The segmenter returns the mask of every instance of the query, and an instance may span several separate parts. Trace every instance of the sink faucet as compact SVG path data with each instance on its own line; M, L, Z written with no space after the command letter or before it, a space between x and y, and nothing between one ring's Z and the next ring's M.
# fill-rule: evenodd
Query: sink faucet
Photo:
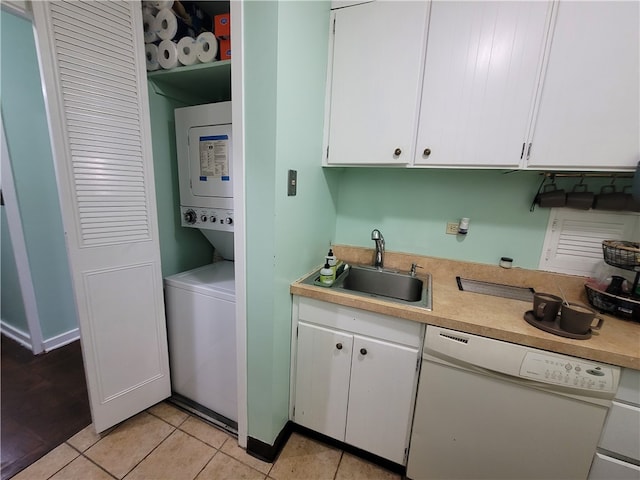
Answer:
M384 259L384 249L385 247L384 238L382 234L378 229L374 229L371 234L371 239L375 241L376 247L376 251L374 263L374 266L379 269L383 269Z

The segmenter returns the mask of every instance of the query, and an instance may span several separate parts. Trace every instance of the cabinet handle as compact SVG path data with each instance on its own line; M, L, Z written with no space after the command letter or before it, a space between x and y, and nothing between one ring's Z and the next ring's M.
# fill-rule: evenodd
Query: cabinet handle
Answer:
M396 156L400 156L402 152L403 151L399 148L396 148L394 151L394 155Z
M361 348L360 351L360 352L362 355L366 355L367 354L367 350L365 348Z
M342 343L337 343L336 346L337 349L340 350L344 347L343 346Z
M425 156L429 156L431 154L431 150L429 148L425 148L423 152L424 157Z

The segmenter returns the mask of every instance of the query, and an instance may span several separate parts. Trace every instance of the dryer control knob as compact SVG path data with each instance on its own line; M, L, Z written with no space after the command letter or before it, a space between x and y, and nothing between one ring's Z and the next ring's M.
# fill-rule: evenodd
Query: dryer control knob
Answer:
M225 220L226 225L227 224L231 224L233 223L233 219L229 217L228 216Z
M184 214L184 221L188 224L192 224L196 223L197 219L197 215L195 211L191 210L187 210Z
M208 218L206 215L201 215L201 220L202 222L206 222Z
M212 215L209 220L210 220L211 223L215 223L217 220L215 216L213 215Z

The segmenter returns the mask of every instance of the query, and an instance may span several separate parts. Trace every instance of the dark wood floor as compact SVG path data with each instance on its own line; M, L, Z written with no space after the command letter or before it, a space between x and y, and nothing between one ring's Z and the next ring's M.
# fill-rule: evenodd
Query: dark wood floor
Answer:
M5 480L11 477L35 461L91 423L90 412L80 344L79 340L45 354L34 356L32 352L2 335L1 342L1 399L1 479Z

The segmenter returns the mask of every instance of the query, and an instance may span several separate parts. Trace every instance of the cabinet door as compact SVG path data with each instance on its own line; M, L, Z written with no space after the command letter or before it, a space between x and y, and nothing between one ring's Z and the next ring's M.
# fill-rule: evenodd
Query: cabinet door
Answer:
M434 2L431 9L422 97L415 158L415 165L448 166L519 166L532 110L550 11L550 2Z
M406 164L411 161L415 130L425 36L428 2L395 2L374 2L337 10L335 14L332 67L330 93L330 109L327 163L332 164Z
M400 464L405 464L405 448L407 447L416 379L419 352L417 348L406 347L374 339L354 335L354 345L345 442Z
M639 67L640 57L640 4L636 2L567 2L559 2L553 36L532 141L532 151L527 166L586 169L634 169L640 157L640 87Z
M295 401L294 422L339 440L344 441L353 336L348 334L300 322L298 326L297 359L295 391Z

